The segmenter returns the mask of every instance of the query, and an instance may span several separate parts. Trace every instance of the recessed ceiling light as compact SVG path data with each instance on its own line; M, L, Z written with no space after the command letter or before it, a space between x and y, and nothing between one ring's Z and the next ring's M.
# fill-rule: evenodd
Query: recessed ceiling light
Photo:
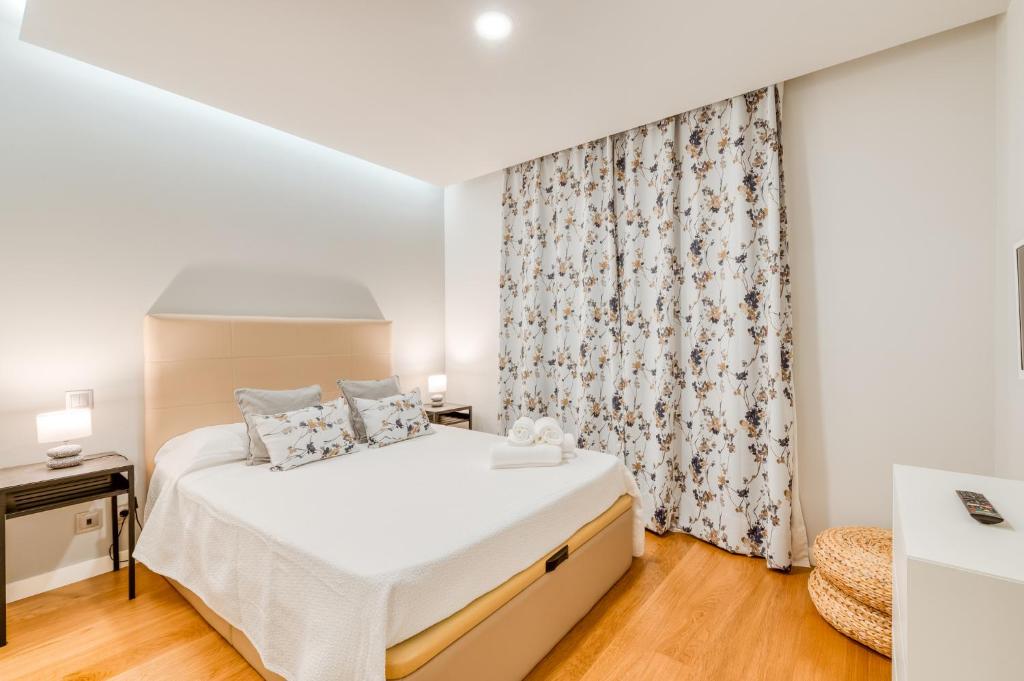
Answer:
M512 23L509 17L501 12L491 11L479 15L475 22L475 29L479 36L487 40L496 41L506 38L510 33L512 29Z

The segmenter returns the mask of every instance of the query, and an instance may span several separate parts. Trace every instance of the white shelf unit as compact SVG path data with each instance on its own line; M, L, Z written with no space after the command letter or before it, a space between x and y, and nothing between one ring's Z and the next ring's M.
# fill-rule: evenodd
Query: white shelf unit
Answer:
M893 466L894 579L893 592L893 678L902 681L936 681L972 679L991 681L1019 681L1024 678L1024 481L1011 480L907 466ZM960 489L983 493L1006 521L998 525L982 525L970 517L955 492Z

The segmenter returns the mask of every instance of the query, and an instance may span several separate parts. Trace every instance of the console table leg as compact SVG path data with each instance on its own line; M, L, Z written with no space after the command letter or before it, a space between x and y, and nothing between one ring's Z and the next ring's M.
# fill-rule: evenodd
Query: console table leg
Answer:
M6 628L6 578L5 555L5 528L6 494L0 494L0 608L3 608L0 612L0 646L5 646L7 643Z
M117 503L117 496L110 496L111 518L112 542L112 571L118 571L120 566L119 552L119 536L118 525L119 523Z
M137 506L135 493L134 470L130 468L127 473L129 486L128 493L128 502L129 516L127 521L129 525L128 567L129 573L129 599L135 599L135 561L134 554L135 546L136 506Z

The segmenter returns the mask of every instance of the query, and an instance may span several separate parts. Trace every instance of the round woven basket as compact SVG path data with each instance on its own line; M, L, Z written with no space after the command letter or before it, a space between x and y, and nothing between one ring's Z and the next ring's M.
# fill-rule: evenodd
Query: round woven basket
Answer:
M891 617L854 599L828 581L816 568L810 575L808 585L811 599L820 615L830 624L843 634L890 658L892 653L892 628Z
M891 616L892 586L892 531L869 527L836 527L823 531L816 539L812 550L817 572L853 599Z

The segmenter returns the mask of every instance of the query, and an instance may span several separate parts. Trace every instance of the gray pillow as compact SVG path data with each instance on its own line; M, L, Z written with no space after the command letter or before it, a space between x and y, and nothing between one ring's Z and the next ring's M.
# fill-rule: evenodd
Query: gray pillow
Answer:
M367 442L365 426L356 404L355 399L377 400L400 394L399 380L397 375L381 380L366 380L360 381L339 379L337 383L339 388L349 403L353 427L358 442Z
M247 453L246 464L255 465L271 462L265 446L256 428L255 420L250 416L257 415L274 415L317 405L321 403L321 389L318 384L291 390L268 390L245 388L235 389L234 394L247 427Z

